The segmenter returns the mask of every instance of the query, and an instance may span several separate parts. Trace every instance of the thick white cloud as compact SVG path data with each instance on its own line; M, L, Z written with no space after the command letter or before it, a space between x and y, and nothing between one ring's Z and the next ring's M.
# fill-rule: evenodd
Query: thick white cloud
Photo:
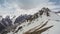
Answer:
M4 4L3 2L1 6L0 4L0 14L17 14L15 15L20 14L32 14L36 12L42 8L43 7L47 7L51 9L60 8L60 5L55 5L55 3L54 2L50 2L50 0L4 0ZM29 10L26 10L27 9Z

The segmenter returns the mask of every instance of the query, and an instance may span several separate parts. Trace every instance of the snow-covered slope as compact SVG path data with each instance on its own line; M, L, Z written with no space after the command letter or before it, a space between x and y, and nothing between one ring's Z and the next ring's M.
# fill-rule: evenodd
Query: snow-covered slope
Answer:
M48 34L57 34L57 33L59 34L60 32L59 33L60 29L59 29L59 24L60 24L59 22L60 22L60 16L53 12L51 12L51 10L49 10L48 8L43 8L33 15L30 15L31 17L28 17L28 19L25 20L23 23L19 24L18 22L17 24L14 24L17 25L16 29L14 30L14 32L11 31L9 33L6 34L24 34L27 31L31 29L34 28L32 31L34 31L34 29L39 28L41 25L43 25L45 22L48 21L47 25L44 27L42 28L48 27L53 25L53 27L48 30L42 33L42 34L47 34L48 33ZM37 28L36 26L38 26ZM36 28L34 28L35 26ZM43 10L41 11L41 10ZM44 22L42 23L42 22ZM58 25L57 25L58 24ZM40 25L40 26L39 25ZM17 32L16 32L17 31Z

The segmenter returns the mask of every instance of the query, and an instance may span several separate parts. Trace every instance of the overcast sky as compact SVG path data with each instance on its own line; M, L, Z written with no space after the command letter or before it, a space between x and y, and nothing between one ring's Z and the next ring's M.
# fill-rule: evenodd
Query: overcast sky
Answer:
M54 11L60 10L60 0L0 0L0 15L4 14L2 15L11 14L17 14L15 15L22 14L32 14L36 12L42 8L43 7L47 7L52 10L56 10ZM57 33L60 34L60 30L59 30L60 28L59 25L60 27L60 23L57 24L58 27L56 28L59 28L59 29L55 29L58 30Z
M34 10L41 9L43 7L47 7L53 10L59 10L60 8L60 0L0 0L0 14L7 13L5 14L9 13L13 14L14 13L19 13L19 12L23 14L23 13L27 13L28 12L30 14L32 11L34 14L33 10L36 11ZM29 12L27 11L28 8ZM35 9L36 8L38 9ZM32 9L32 10L31 11L31 9ZM22 11L23 11L23 12L22 13Z

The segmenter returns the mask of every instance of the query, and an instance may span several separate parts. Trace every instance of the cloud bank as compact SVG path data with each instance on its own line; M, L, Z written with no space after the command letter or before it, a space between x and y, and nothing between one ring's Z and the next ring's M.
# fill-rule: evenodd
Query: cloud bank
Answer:
M42 8L43 7L47 7L51 9L51 10L55 10L56 8L60 8L60 5L55 5L55 2L50 2L50 0L0 0L0 15L3 14L17 14L15 15L20 14L32 14L36 12Z

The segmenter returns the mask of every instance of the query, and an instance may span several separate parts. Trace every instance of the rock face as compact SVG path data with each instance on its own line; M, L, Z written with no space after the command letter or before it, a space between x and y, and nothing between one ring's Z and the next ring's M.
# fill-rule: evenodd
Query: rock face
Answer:
M35 27L39 25L43 27L44 25L46 25L45 23L43 26L41 24L42 21L43 23L46 22L46 20L60 21L60 16L59 16L56 14L55 13L51 12L51 10L47 8L44 7L36 13L34 15L21 15L16 18L14 22L14 25L12 24L13 22L9 17L8 15L6 18L4 18L2 17L2 20L0 20L0 34L4 33L3 34L5 33L8 34L8 33L11 34L12 31L12 34L17 34L18 32L19 34L23 34L25 32L29 31L31 28L33 31L35 28L34 27ZM42 31L42 30L39 30L39 31ZM30 24L29 26L28 24ZM23 25L21 26L21 25ZM38 27L38 28L40 28ZM15 17L14 17L15 18ZM47 24L48 25L48 24ZM50 28L50 27L49 27ZM33 28L33 29L32 29ZM43 29L44 30L44 29ZM37 32L37 31L36 31ZM20 33L19 32L20 32ZM29 33L30 33L30 32Z
M0 22L0 32L5 28Z
M18 16L15 21L14 24L16 23L20 23L24 22L33 15L20 15L22 16Z

